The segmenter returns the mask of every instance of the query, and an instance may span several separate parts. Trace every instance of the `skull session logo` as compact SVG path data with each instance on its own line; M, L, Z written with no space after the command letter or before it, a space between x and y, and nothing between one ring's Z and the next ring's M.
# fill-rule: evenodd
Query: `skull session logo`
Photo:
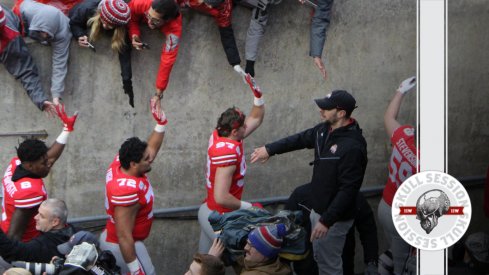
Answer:
M437 226L438 222L438 218L442 216L448 212L450 205L450 201L447 195L442 191L437 189L435 190L431 190L424 193L418 198L416 205L416 218L420 220L420 224L427 234L428 234Z
M450 175L436 171L424 171L408 178L399 186L394 198L392 206L392 216L394 224L398 232L403 239L412 246L425 250L437 250L444 249L452 245L462 237L468 228L471 216L471 205L469 196L462 184Z

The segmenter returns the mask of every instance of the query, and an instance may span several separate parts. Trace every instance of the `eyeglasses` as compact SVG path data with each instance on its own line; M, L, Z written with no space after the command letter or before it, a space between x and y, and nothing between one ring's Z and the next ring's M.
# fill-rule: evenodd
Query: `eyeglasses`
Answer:
M147 11L146 10L145 15L148 21L152 23L154 25L160 25L165 22L163 21L165 20L163 20L159 18L152 17L149 13L149 11Z

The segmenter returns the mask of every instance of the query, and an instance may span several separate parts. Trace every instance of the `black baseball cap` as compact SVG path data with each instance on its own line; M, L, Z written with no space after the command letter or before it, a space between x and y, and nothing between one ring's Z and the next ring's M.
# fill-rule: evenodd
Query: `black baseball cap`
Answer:
M74 246L78 245L84 242L86 242L90 244L93 244L98 247L98 241L96 236L90 232L86 231L79 231L72 236L69 241L66 242L57 246L57 248L58 252L64 255L66 255L70 253Z
M314 99L318 107L324 110L330 110L335 108L345 110L347 114L351 114L355 108L357 108L356 104L356 100L354 98L351 94L344 90L334 90L324 98Z

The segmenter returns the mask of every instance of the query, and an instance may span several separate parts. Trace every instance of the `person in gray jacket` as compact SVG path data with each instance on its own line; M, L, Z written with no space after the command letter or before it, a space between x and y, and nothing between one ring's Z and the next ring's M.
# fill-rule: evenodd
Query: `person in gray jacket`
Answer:
M48 112L53 112L52 104L49 100L42 86L42 83L38 74L38 70L19 31L19 21L17 16L4 5L0 5L0 61L8 72L17 79L20 80L27 94L31 100L40 110Z
M52 45L52 67L51 90L54 105L58 105L65 89L64 83L67 73L67 66L69 55L69 48L72 36L69 24L69 18L56 8L51 6L39 3L32 0L24 0L20 6L20 16L23 22L24 34L39 42L44 45Z
M334 0L317 0L317 7L314 8L314 13L311 24L310 37L310 50L309 54L313 59L314 63L319 70L322 76L326 81L327 77L327 72L322 59L322 53L326 39L326 35L330 22L331 18L332 8ZM299 0L299 2L303 4L310 1L304 0Z

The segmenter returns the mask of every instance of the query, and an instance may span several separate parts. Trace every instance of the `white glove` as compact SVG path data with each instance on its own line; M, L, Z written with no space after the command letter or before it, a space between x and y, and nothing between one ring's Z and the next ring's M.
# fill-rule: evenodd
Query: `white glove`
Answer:
M246 73L242 68L240 65L236 65L232 68L242 77L244 83L247 84L246 77Z
M414 76L409 78L408 78L401 82L400 87L399 85L398 91L402 94L404 94L411 90L412 88L416 86L416 77Z
M245 71L243 70L239 64L237 66L236 64L233 68L236 72L243 76L246 75Z

